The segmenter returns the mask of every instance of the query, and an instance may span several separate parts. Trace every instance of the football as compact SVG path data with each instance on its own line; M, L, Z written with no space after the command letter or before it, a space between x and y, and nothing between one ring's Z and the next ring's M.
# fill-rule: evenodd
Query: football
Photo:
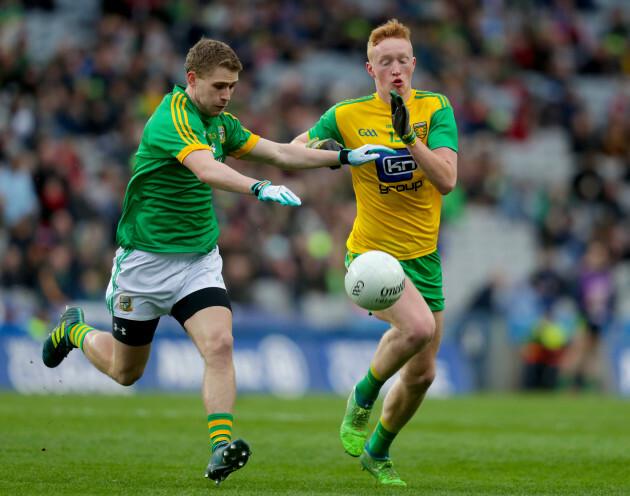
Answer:
M405 285L405 276L401 265L393 256L381 251L367 251L356 258L350 263L345 276L345 290L352 301L362 308L373 311L386 309L398 301L403 292Z

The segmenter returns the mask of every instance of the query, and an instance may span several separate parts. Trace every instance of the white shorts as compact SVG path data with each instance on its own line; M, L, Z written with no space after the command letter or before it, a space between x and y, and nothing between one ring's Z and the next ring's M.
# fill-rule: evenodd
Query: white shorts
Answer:
M113 316L131 320L144 321L155 319L170 313L174 305L183 298L199 290L206 288L219 288L226 290L222 275L222 259L217 245L209 254L187 253L155 253L119 248L113 261L112 273L106 295L107 308Z

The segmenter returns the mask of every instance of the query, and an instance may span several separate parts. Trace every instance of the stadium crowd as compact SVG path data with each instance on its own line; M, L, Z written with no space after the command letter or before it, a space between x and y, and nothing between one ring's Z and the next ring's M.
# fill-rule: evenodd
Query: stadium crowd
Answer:
M188 0L102 1L51 1L3 2L0 14L0 325L20 324L22 316L36 314L41 322L55 321L60 307L72 300L103 301L115 248L114 235L130 170L144 124L165 93L184 80L183 58L188 48L203 35L229 43L245 65L228 111L255 133L286 143L313 125L319 115L337 101L372 93L373 85L364 69L365 41L373 26L395 16L411 28L417 64L414 87L446 94L454 109L460 135L458 189L445 198L442 222L448 230L473 205L489 207L499 215L530 223L535 230L542 263L526 283L534 294L541 316L553 313L556 302L569 297L578 308L595 305L607 324L618 301L630 288L611 276L608 287L598 286L588 295L585 256L596 244L602 255L597 269L612 274L627 273L630 256L630 6L621 0L423 0L213 1ZM254 175L287 185L301 197L303 206L294 210L261 204L246 196L215 192L215 203L222 231L220 242L229 294L235 304L306 315L342 299L345 241L355 214L350 174L340 171L283 172L263 165ZM533 151L541 135L557 139L558 163L569 164L562 181L548 182L545 175L512 172L500 150L508 142ZM471 291L491 288L490 278ZM489 299L485 303L495 312L503 310ZM233 166L246 173L255 164ZM30 327L39 336L48 325Z

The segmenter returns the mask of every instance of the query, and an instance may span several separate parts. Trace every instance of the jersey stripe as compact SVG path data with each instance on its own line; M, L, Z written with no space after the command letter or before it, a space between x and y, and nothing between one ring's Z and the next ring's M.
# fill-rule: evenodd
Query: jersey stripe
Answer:
M185 132L187 128L188 132L187 134L191 135L193 139L196 143L201 145L202 144L197 137L190 126L188 120L188 115L186 109L185 111L185 106L187 99L187 97L183 97L181 103L181 107L185 122L186 127L184 128Z
M191 145L195 145L195 138L190 135L187 130L183 123L182 114L186 113L185 109L183 105L186 99L183 92L177 95L178 102L177 100L175 107L176 107L176 116L179 123L179 127L181 128L183 132L188 138L187 143Z
M184 148L178 153L177 157L178 161L183 163L183 160L192 152L196 150L202 149L206 149L211 151L211 149L208 145L200 144L194 143L196 144L189 145Z
M335 107L339 107L355 103L359 103L372 100L375 98L374 94L354 99L351 99L340 102Z
M258 135L251 134L246 143L240 148L229 153L233 157L237 159L249 153L254 147L258 142L260 138Z
M181 131L176 118L177 113L176 104L176 100L182 95L181 93L172 98L171 105L171 114L174 125L179 135L182 139L183 141L189 145L193 145L192 144L189 140L185 138Z
M426 91L417 91L415 97L415 99L422 99L428 97L432 97L436 98L440 101L441 105L442 108L449 107L450 107L450 103L447 98L440 94L435 93Z

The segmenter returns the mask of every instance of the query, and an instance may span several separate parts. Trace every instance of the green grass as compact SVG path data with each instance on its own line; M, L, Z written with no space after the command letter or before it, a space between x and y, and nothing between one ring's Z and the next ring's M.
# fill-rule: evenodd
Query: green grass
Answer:
M598 396L492 395L427 400L419 413L396 440L391 453L401 477L409 483L408 488L379 487L370 475L360 470L360 463L343 452L338 439L338 428L345 406L345 399L331 396L312 396L297 400L284 400L263 396L239 396L235 414L235 436L247 439L254 451L248 465L218 486L203 477L210 454L205 418L199 396L144 394L129 397L87 396L24 396L0 392L0 494L13 495L307 495L421 494L426 495L630 495L630 401Z

